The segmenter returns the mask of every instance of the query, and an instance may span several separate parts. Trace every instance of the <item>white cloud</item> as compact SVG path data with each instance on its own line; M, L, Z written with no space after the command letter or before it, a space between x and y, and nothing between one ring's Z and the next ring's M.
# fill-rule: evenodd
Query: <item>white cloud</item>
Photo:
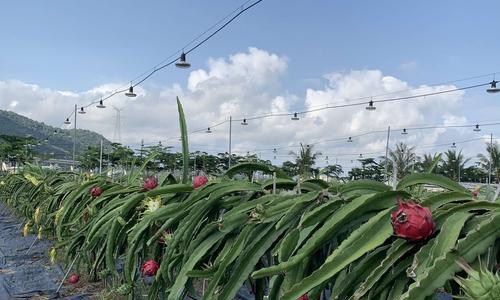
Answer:
M122 109L121 117L122 143L138 145L143 138L147 144L178 135L178 121L175 97L179 95L186 113L189 130L204 128L228 119L231 114L236 119L266 114L299 111L335 104L346 104L358 102L368 102L369 98L354 100L361 97L372 96L374 101L388 98L423 94L453 88L453 86L441 86L437 87L421 86L416 89L400 79L385 75L380 70L355 70L339 73L331 73L323 76L324 87L317 88L318 84L304 91L304 95L289 94L283 84L288 66L287 58L256 48L249 48L248 51L232 55L228 58L209 58L207 68L193 70L185 83L176 83L161 90L136 86L137 98L130 98L118 95L106 101L107 109L101 110L92 106L85 115L78 115L78 126L102 133L109 139L113 139L115 124L115 113L112 106ZM275 117L248 121L248 127L233 123L233 149L241 153L256 149L270 149L280 146L296 145L300 142L309 143L349 136L373 130L385 130L389 124L394 128L408 128L425 124L462 124L468 122L461 110L463 91L407 101L376 103L376 111L367 111L361 106L322 110L300 116L300 121L292 122L289 117ZM0 81L0 108L12 110L34 119L58 126L71 111L74 103L86 104L92 99L98 98L126 85L122 83L103 84L85 92L57 91L18 81ZM384 152L386 132L356 138L354 143L334 142L317 144L316 149L333 159L336 154ZM471 135L465 131L435 129L416 131L404 137L397 131L391 134L391 145L398 141L406 141L414 145L434 144L446 138ZM224 124L213 129L213 134L193 134L190 138L191 146L196 150L224 151L227 147L228 125ZM262 150L263 158L272 158L272 151ZM168 141L169 145L178 146L179 141L175 138ZM337 158L349 160L357 157L345 155ZM279 155L286 155L292 148L280 151Z

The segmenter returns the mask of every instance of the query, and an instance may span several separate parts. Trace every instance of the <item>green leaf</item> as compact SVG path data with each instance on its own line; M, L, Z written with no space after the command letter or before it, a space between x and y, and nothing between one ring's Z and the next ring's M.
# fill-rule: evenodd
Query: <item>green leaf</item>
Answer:
M459 240L455 248L438 258L422 277L417 281L410 285L409 289L401 298L401 300L423 300L428 296L433 294L437 288L442 287L446 281L452 279L455 273L462 269L455 262L461 258L470 263L475 260L477 256L487 251L488 248L493 245L495 241L500 235L500 212L492 214L491 218L481 223L477 229L471 232L464 238Z
M186 184L188 182L189 168L189 158L188 139L187 128L184 114L182 106L178 97L177 98L177 103L179 116L179 120L181 135L182 144L183 164L183 170L182 183Z
M310 290L336 275L343 269L356 260L368 252L383 244L386 240L392 236L393 230L390 221L391 207L380 212L356 230L345 240L339 246L326 260L324 264L310 275L296 284L283 295L282 299L287 300L292 300L296 299Z
M177 275L174 283L171 289L171 291L168 297L168 300L175 300L180 299L184 291L186 282L189 278L188 273L192 271L201 258L203 258L211 247L221 239L225 234L221 232L216 232L203 241L189 258L186 263L184 263L181 269Z
M425 184L438 186L452 191L456 191L461 192L468 193L468 190L449 178L442 176L442 175L426 173L422 174L418 173L414 173L406 176L398 184L397 189L401 190L414 185L418 185Z

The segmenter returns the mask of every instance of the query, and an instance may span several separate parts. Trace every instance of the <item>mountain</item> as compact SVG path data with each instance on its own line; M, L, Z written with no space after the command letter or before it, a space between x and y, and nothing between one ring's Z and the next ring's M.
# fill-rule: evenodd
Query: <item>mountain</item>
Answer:
M0 135L11 135L23 137L31 137L39 141L40 145L34 145L33 150L38 153L45 154L54 153L53 157L61 159L71 159L73 148L73 129L63 129L47 125L42 122L36 121L10 111L0 110ZM111 143L101 135L89 130L77 129L77 135L76 150L77 154L84 150L89 146L99 146L102 138L104 147L110 147Z

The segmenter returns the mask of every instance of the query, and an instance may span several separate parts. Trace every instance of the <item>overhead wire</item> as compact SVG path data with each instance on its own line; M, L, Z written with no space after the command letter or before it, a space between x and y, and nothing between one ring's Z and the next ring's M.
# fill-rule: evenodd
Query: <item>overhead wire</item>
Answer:
M183 53L187 54L191 53L217 34L231 23L242 14L258 4L264 0L257 0L249 5L245 7L251 0L247 0L241 5L236 9L213 25L202 33L193 39L185 45L179 50L174 53L162 62L169 61L166 63L157 65L149 72L144 72L142 76L138 76L133 80L136 80L141 77L144 76L142 79L136 82L131 82L131 86L135 87L141 84L148 79L154 74L159 71L171 65L180 59L177 56L175 59L168 61L168 59L174 56L198 40L204 35L221 23L225 20L230 18L220 26L213 32L195 45ZM118 89L106 96L96 98L88 104L80 107L83 108L87 108L102 101L104 101L120 93L126 92L128 88ZM75 112L73 110L67 117L67 119L71 118ZM233 17L229 18L229 17L236 12L237 12ZM144 74L148 74L145 77Z

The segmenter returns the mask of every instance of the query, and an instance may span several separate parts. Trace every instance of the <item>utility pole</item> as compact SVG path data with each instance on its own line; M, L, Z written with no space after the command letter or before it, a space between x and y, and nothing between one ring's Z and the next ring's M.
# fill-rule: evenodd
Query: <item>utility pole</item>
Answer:
M493 154L493 142L492 133L490 133L490 151L489 168L488 185L491 185L492 166Z
M229 168L231 168L231 164L232 148L231 150L232 144L232 116L230 116L229 121L229 155L228 164Z
M113 108L116 112L115 128L114 133L113 141L117 143L121 143L121 110L123 109L119 109L113 106Z
M141 145L140 154L141 160L143 157L143 151L144 145L144 141L145 140L141 139Z
M73 170L75 167L76 143L76 138L77 120L77 104L75 104L74 111L74 122L73 139Z
M100 146L100 151L99 168L99 174L103 173L102 172L102 166L103 150L103 140L101 137Z
M386 151L385 155L386 159L385 164L385 181L388 182L388 154L389 148L390 130L390 126L388 126L387 136L386 147Z

